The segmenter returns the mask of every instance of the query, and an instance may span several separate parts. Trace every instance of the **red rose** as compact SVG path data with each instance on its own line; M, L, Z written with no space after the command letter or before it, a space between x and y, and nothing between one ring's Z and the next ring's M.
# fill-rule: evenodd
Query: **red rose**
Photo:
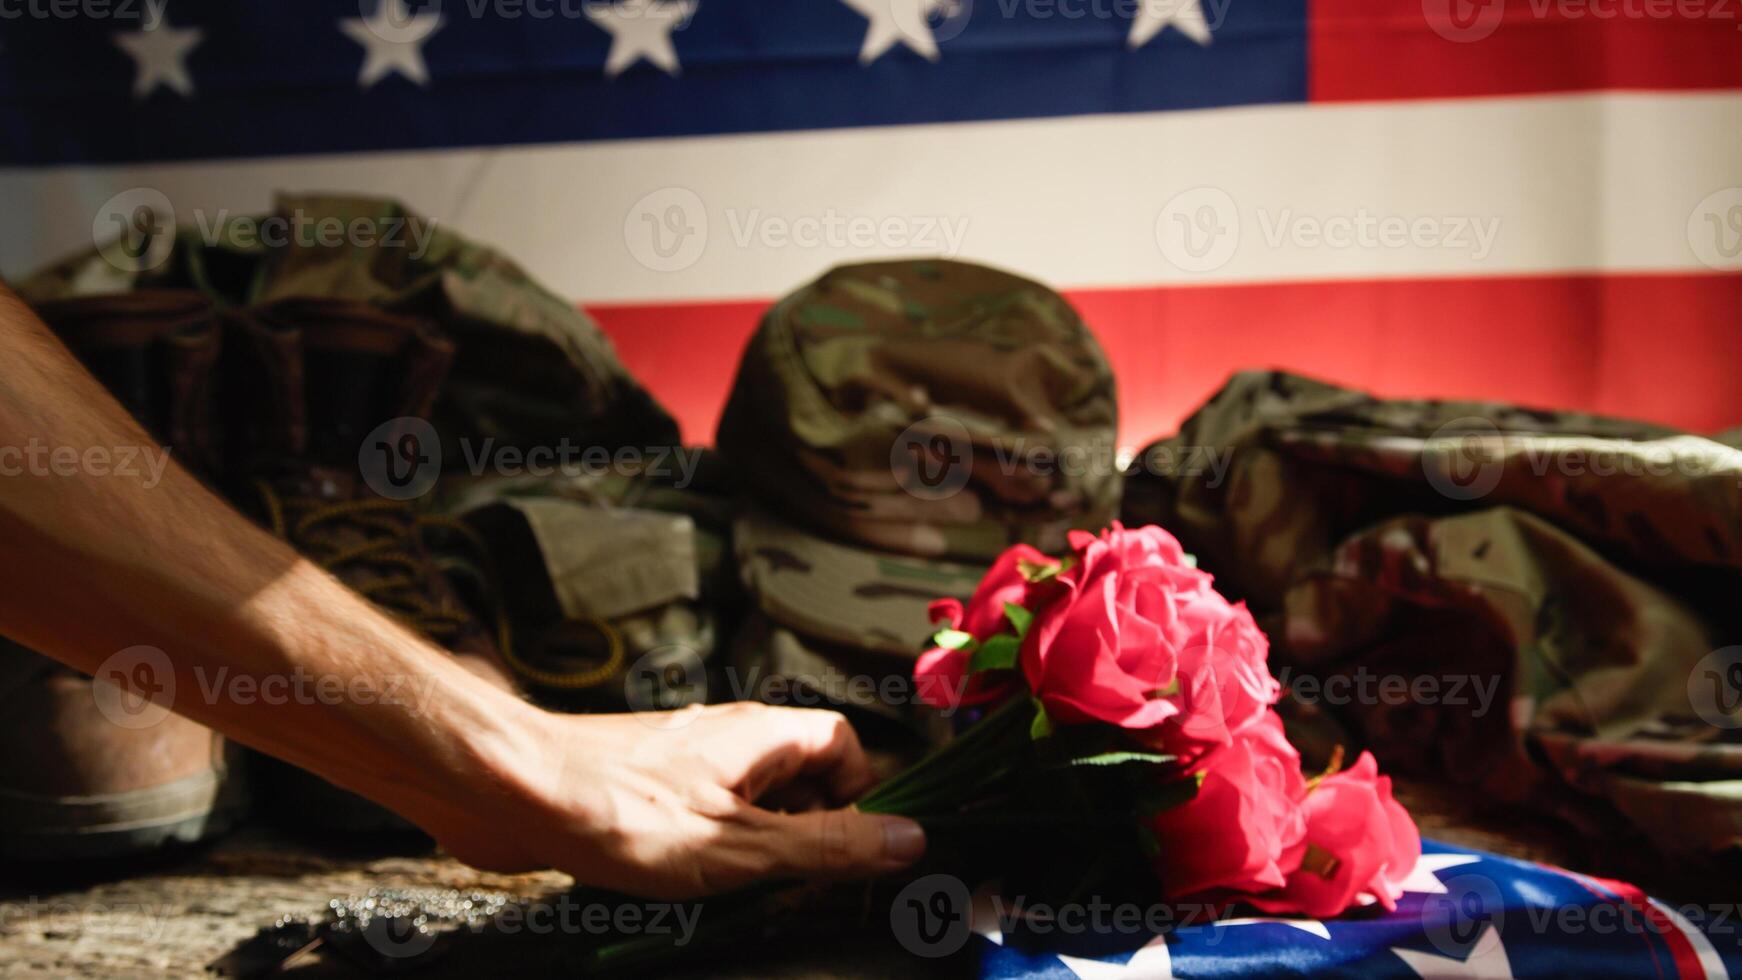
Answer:
M1197 772L1217 749L1232 743L1233 738L1263 718L1280 696L1281 686L1268 670L1268 641L1243 603L1230 604L1213 590L1192 597L1180 612L1181 642L1177 655L1177 683L1167 699L1179 708L1174 717L1139 739L1152 748L1177 757L1187 772Z
M1055 561L1028 545L1016 545L1000 555L979 584L966 609L955 598L938 599L929 606L931 621L963 631L981 642L1001 632L1014 631L1006 615L1005 604L1026 605L1031 584L1023 569L1057 565ZM933 647L921 655L914 668L916 694L926 703L939 708L953 708L999 699L1016 689L1016 678L1009 674L988 683L988 674L966 677L971 650Z
M1075 531L1073 565L1058 575L1022 648L1021 663L1030 687L1054 721L1064 724L1103 722L1144 732L1143 742L1194 764L1258 719L1281 691L1266 669L1267 641L1243 606L1232 605L1211 588L1212 578L1189 564L1176 538L1156 526L1127 530L1117 523L1098 537Z
M1148 823L1159 848L1155 866L1169 899L1209 892L1255 893L1282 888L1288 880L1290 855L1299 855L1306 828L1300 800L1305 790L1297 752L1286 741L1280 717L1268 711L1246 728L1204 769L1197 795L1186 803L1160 812Z
M1252 904L1269 912L1303 914L1321 918L1334 916L1358 904L1377 902L1389 911L1395 908L1403 881L1417 865L1421 852L1419 832L1405 809L1392 798L1390 778L1379 775L1374 757L1364 751L1352 767L1324 778L1301 801L1306 823L1305 835L1287 859L1296 866L1280 891L1248 899Z

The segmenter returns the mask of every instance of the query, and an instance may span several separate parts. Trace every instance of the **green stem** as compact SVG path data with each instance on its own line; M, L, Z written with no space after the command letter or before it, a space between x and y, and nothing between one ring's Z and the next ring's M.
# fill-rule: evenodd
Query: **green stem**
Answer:
M1021 743L1003 744L1013 739L1013 733L1025 734L1033 716L1033 704L1025 698L1013 698L951 741L936 749L913 766L872 790L857 805L864 812L905 813L901 807L937 794L947 794L961 802L965 780L976 785L982 780L976 778L990 766L998 767L1009 760Z

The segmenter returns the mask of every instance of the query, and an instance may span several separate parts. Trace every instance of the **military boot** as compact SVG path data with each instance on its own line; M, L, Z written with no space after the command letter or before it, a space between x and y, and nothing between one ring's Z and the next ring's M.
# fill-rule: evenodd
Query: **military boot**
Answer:
M170 843L200 841L232 826L246 807L246 793L223 739L201 725L132 699L118 687L96 682L35 653L0 639L0 857L56 861L136 855ZM37 311L73 352L182 464L209 479L217 455L211 386L221 337L213 309L198 293L143 291L49 303ZM154 669L165 665L144 661L132 667Z
M434 439L424 422L453 357L453 346L426 320L392 315L371 305L347 300L302 298L278 301L238 319L230 375L236 379L229 415L239 428L232 447L230 492L241 507L305 556L412 629L452 651L468 669L501 688L511 688L490 630L468 607L429 544L433 522L415 506L421 480L432 480ZM332 829L362 831L402 829L404 825L385 811L296 771L266 763L285 802ZM415 693L415 677L403 689ZM379 454L383 467L370 463Z

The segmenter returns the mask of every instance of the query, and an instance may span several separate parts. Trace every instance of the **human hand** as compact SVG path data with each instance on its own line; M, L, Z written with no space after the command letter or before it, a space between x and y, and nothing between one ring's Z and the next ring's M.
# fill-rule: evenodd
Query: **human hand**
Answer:
M679 899L720 892L766 879L853 878L893 872L916 861L926 848L922 829L906 818L865 814L844 807L872 786L874 779L852 727L836 712L741 703L668 712L589 716L538 715L539 736L522 750L531 757L497 763L508 775L493 781L506 798L471 812L482 818L453 827L426 826L456 858L502 872L557 867L584 883L652 898Z

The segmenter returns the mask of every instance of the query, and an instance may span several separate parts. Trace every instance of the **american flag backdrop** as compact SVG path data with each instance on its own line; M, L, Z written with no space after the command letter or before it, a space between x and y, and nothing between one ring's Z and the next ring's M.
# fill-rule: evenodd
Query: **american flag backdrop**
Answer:
M9 278L86 247L114 195L143 187L165 195L183 223L269 209L274 190L385 194L514 256L547 286L592 310L641 379L681 418L689 440L708 442L741 346L767 302L837 263L888 255L943 254L1000 265L1061 287L1103 339L1119 375L1126 442L1163 434L1236 368L1279 365L1391 395L1477 396L1638 416L1705 431L1742 423L1742 326L1742 0L178 0L0 0L0 268Z

